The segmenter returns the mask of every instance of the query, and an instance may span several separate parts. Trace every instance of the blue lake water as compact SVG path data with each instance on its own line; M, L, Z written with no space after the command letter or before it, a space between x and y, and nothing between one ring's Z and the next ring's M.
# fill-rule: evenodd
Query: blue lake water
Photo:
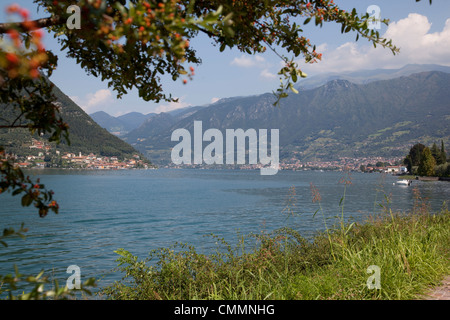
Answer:
M258 233L263 230L270 231L287 225L298 230L307 237L324 228L322 213L314 214L319 208L318 203L313 203L310 182L320 191L323 212L327 218L342 214L339 203L344 193L344 184L338 182L346 175L339 172L297 171L281 171L273 176L261 176L259 170L227 170L161 169L155 170L92 171L52 170L41 170L33 171L49 189L53 190L61 212L40 219L34 207L20 208L20 197L13 197L9 194L0 194L0 228L11 227L18 229L23 221L28 229L25 240L18 238L7 238L8 248L0 247L0 275L12 273L15 265L25 274L36 274L43 270L50 276L59 280L63 285L69 275L65 271L70 264L80 266L82 280L91 277L101 278L100 287L121 278L122 274L111 272L116 266L117 255L112 251L123 248L144 259L150 250L171 245L177 242L192 244L201 252L206 252L214 247L214 239L204 236L213 233L234 244L238 234ZM350 173L351 184L347 185L344 207L344 217L359 220L382 210L378 203L386 203L385 195L390 197L389 206L394 211L409 211L414 205L414 186L423 198L427 198L433 211L440 211L444 201L450 200L450 183L414 181L411 187L393 185L398 178L390 175ZM296 213L287 219L287 213Z

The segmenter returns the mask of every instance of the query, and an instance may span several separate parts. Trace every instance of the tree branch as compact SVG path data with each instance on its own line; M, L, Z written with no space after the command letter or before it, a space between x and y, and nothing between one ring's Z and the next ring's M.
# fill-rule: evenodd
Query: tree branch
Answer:
M0 34L4 34L11 29L15 29L21 32L24 32L49 27L51 26L64 24L64 20L63 17L57 15L50 17L35 20L25 23L21 22L11 23L0 23ZM30 30L30 26L32 26L31 28Z
M197 27L198 30L202 32L211 37L217 37L219 36L210 31L202 28L201 27Z
M0 129L4 129L8 128L6 129L22 128L27 128L30 126L26 125L0 125Z

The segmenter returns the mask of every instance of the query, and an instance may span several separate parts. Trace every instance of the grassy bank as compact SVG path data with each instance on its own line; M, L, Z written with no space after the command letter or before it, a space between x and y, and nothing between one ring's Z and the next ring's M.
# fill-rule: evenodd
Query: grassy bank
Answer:
M342 224L317 235L312 239L306 240L296 231L286 228L270 234L264 233L240 239L239 244L233 248L223 241L223 249L208 255L197 253L195 248L183 245L152 251L147 259L141 260L123 249L116 251L120 256L118 260L120 269L125 275L124 279L103 290L103 294L112 299L303 299L413 299L430 285L435 285L446 275L450 274L450 212L446 209L435 215L421 209L409 214L394 214L389 212L373 217L362 223ZM380 269L380 288L369 289L367 284L369 276L368 267L375 265ZM157 263L149 267L149 260ZM253 240L253 245L249 247L249 240Z

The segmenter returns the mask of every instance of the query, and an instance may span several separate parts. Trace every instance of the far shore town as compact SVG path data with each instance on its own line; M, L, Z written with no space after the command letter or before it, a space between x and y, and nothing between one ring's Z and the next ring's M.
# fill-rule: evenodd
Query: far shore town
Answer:
M45 141L36 139L32 139L30 145L26 147L30 151L22 151L22 155L10 154L6 155L7 158L14 159L15 166L22 168L58 168L81 169L113 170L124 169L134 169L138 168L143 169L154 168L149 161L137 154L130 155L122 158L115 156L103 156L92 153L86 154L70 152L63 152L56 150L49 144Z
M140 159L140 155L134 155L130 158L121 160L117 157L114 156L110 157L96 155L92 153L84 156L80 151L78 154L70 153L65 153L62 155L58 150L56 153L57 157L50 157L42 152L38 153L38 155L29 155L25 157L16 157L16 165L22 168L70 168L89 169L106 170L133 169L138 168L147 169L153 167L146 162Z
M15 159L16 165L22 168L65 168L84 169L107 170L132 169L153 169L156 167L136 153L128 158L121 159L115 156L103 156L92 153L87 154L67 152L63 153L57 150L52 150L51 146L45 142L33 139L29 147L32 154L24 156L9 155ZM341 157L336 160L328 160L302 161L294 157L286 161L281 161L279 165L279 170L291 170L295 171L308 170L358 171L367 172L380 172L396 174L403 174L407 173L407 169L402 163L403 158L395 157L363 157L359 158ZM217 168L256 169L260 169L262 165L255 165L251 164L235 166L181 165L167 164L158 167L161 168L198 168L202 169L213 168Z
M321 170L344 171L378 172L402 175L407 173L407 168L402 164L403 158L368 157L356 158L343 157L336 160L331 160L327 161L321 160L307 161L303 161L296 159L291 159L288 161L281 161L279 165L279 170L301 171L308 170ZM215 165L196 165L192 164L188 165L184 164L179 165L169 164L160 167L165 168L197 168L202 169L226 167L227 168L255 170L259 169L264 166L260 164L228 165L217 166Z

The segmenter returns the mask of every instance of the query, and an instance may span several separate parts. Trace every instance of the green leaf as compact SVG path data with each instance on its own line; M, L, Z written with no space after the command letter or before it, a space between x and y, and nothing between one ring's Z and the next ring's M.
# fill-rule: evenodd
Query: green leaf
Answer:
M28 193L23 196L21 201L22 205L22 206L26 207L30 205L32 203L33 199L30 194L29 195Z
M14 234L14 230L11 228L7 228L9 229L5 229L3 230L3 234L2 236L4 237Z
M289 87L290 87L291 91L295 93L296 94L300 93L297 91L299 90L296 90L292 84L292 82Z
M355 224L355 222L354 222L350 224L345 233L346 234L348 234L351 229L352 229Z
M13 197L14 196L24 191L22 190L24 189L19 188L19 189L14 190L12 193Z
M291 75L293 82L297 82L298 78L297 77L297 72L298 71L294 70Z
M315 215L319 212L319 209L318 209L314 212L313 217L314 219Z

